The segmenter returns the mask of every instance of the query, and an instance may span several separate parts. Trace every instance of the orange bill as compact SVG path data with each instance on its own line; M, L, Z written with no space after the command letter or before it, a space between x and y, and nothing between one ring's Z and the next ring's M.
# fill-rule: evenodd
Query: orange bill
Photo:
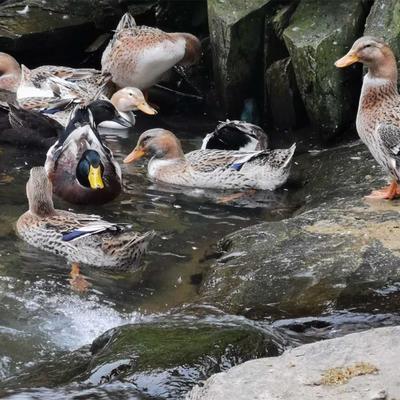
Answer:
M152 107L145 101L142 101L144 102L138 104L137 107L138 109L144 113L149 115L153 115L157 114L157 110L156 110Z
M142 158L146 154L144 150L143 149L139 147L138 149L137 147L122 161L125 163L131 163L136 161Z
M335 62L335 66L339 68L341 68L349 66L359 61L359 60L358 56L354 53L350 53L350 52Z

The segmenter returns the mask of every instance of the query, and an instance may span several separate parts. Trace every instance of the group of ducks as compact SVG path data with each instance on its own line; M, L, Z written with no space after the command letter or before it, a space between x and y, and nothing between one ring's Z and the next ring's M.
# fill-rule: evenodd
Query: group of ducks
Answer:
M14 104L2 103L4 118L0 122L0 142L47 150L44 166L31 168L27 189L29 210L18 219L17 228L19 236L33 246L66 257L71 263L82 263L104 268L125 270L137 266L150 241L154 236L154 232L138 233L130 231L130 225L109 223L96 216L73 213L55 209L53 203L53 194L73 204L101 204L116 198L122 190L121 168L99 133L105 129L111 134L110 128L129 128L135 124L134 111L139 110L148 114L155 114L156 110L147 101L147 90L161 79L164 74L177 64L190 65L199 61L202 46L196 37L187 33L167 33L155 28L137 26L130 14L124 14L102 57L102 71L53 66L44 66L30 70L5 53L0 54L0 88L16 93ZM213 133L206 136L201 149L184 154L179 140L172 132L159 128L148 130L141 134L135 148L125 159L126 164L144 157L149 158L148 174L152 179L176 185L207 188L244 190L251 189L273 190L284 184L287 179L295 148L271 150L265 133L255 125L239 121L227 121L219 124Z
M130 14L124 14L102 57L102 71L51 66L44 66L32 70L20 65L10 55L0 54L0 88L16 93L15 104L2 104L7 114L0 136L0 141L48 149L44 167L32 167L27 185L29 209L16 223L19 236L32 245L65 257L72 262L114 269L129 269L137 266L150 241L154 236L154 232L138 233L131 231L128 225L111 223L103 220L98 216L73 213L55 209L52 198L54 193L63 199L76 204L100 204L114 199L121 192L121 168L102 139L98 127L125 128L132 127L135 122L133 111L140 110L148 114L155 114L156 110L147 102L147 89L159 81L165 73L177 64L190 65L198 62L201 52L200 41L189 33L167 33L155 28L137 26ZM286 182L295 148L270 150L267 137L260 127L239 121L227 121L219 124L213 132L205 137L201 149L184 154L179 140L172 132L159 128L147 130L141 134L133 151L124 158L125 163L134 162L144 157L149 158L148 174L151 179L175 185L207 188L243 190L249 189L274 190ZM367 65L370 69L364 80L357 120L358 133L378 162L394 176L393 184L386 190L373 193L375 197L392 198L400 194L397 184L400 178L400 97L397 91L397 68L393 53L384 42L370 37L363 37L355 42L348 54L336 62L336 66L343 67L358 61Z

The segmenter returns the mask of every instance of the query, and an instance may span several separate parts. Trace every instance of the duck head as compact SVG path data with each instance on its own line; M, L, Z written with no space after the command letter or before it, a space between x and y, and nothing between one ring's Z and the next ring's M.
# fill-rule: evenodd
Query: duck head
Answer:
M367 66L372 77L387 79L397 79L397 69L395 57L389 46L383 40L369 36L365 36L356 40L347 54L335 62L336 67L341 68L349 66L357 62L359 62Z
M124 159L124 163L131 163L145 157L170 160L173 159L179 159L184 157L180 142L176 136L171 132L167 130L159 128L155 128L146 131L142 133L134 150Z
M104 167L101 161L100 155L97 151L93 150L86 150L82 155L81 159L78 163L76 170L76 176L78 180L81 185L95 190L104 188L103 175L104 171Z
M21 68L18 62L11 55L4 53L0 52L0 89L7 90L7 91L16 92L18 88L21 78Z
M112 121L124 127L129 128L133 126L131 122L121 116L115 106L110 102L106 100L95 100L90 103L87 107L91 112L93 117L93 121L96 126L105 121Z
M112 103L118 111L125 112L134 111L139 110L146 114L151 115L157 114L157 111L147 103L143 93L140 89L132 87L127 87L117 91L111 98Z
M26 186L26 191L29 204L29 208L30 212L36 215L41 217L45 217L53 214L55 211L52 198L52 185L47 175L46 171L44 167L33 167L30 171L30 176Z
M189 33L177 33L173 34L185 40L185 53L183 59L178 63L184 66L188 66L196 64L200 60L202 51L201 43L199 39L195 36Z

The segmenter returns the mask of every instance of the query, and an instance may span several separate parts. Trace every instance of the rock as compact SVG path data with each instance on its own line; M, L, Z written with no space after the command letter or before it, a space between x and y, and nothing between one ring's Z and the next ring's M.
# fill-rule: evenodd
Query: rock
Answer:
M185 321L156 322L145 324L126 325L110 330L94 341L89 352L86 347L56 359L52 362L32 368L0 384L0 396L18 389L40 387L69 389L78 387L82 390L105 383L114 383L120 381L134 385L137 394L143 394L144 398L180 398L197 383L217 372L223 371L247 360L268 355L278 355L278 350L275 339L269 338L260 330L233 322L229 323L225 320L223 325L207 323L194 323L193 319Z
M219 118L224 118L238 119L242 110L245 99L263 96L261 90L263 80L262 59L264 19L268 8L272 2L271 0L208 0L208 14L213 60L214 76L222 112Z
M342 309L365 310L366 304L377 311L393 307L398 291L390 293L386 288L400 279L400 231L398 202L378 201L365 202L362 196L383 185L383 174L375 165L364 145L355 145L326 151L296 160L301 168L305 185L299 196L307 201L295 217L277 222L267 222L237 231L223 239L219 244L222 255L206 272L200 290L200 302L215 305L228 313L243 314L252 318L280 318L284 314L287 318L322 314Z
M265 76L268 102L273 126L279 130L288 130L300 126L305 123L306 113L298 91L290 57L284 59L276 61L267 69Z
M334 62L348 51L356 38L362 35L365 18L365 8L362 0L349 1L345 0L336 1L302 0L293 15L289 25L284 31L283 36L291 57L298 86L310 121L320 132L323 139L328 139L354 121L360 89L361 77L361 69L356 67L341 71L334 66Z
M375 36L379 38L383 38L390 46L394 52L398 61L398 66L400 66L400 0L375 0L366 21L364 35Z
M351 334L344 337L301 346L286 352L281 357L259 359L247 362L226 372L215 375L208 379L202 387L196 386L186 398L186 400L223 400L227 399L244 400L262 399L267 400L293 400L302 399L313 400L322 399L326 400L375 399L392 399L400 397L400 389L397 370L398 360L400 356L400 327L391 327L374 329L366 332ZM349 380L343 379L343 372L349 376ZM332 384L334 380L339 384Z

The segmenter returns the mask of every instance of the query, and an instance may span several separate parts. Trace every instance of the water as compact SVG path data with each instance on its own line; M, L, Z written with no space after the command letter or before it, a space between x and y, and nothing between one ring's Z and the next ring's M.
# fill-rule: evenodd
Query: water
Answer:
M131 223L139 231L154 229L158 235L151 245L149 253L138 271L123 273L115 273L86 268L82 272L93 285L83 296L72 291L69 285L69 264L63 259L33 248L18 239L14 232L14 225L17 219L27 208L25 186L31 166L42 164L44 156L29 150L19 150L4 146L1 150L0 171L0 194L2 206L0 213L0 343L0 379L20 371L27 366L53 357L58 351L73 350L91 342L106 330L119 325L155 318L170 311L181 304L192 304L196 299L196 289L203 270L209 264L216 242L226 234L261 221L278 219L289 216L298 206L290 197L286 189L276 193L260 193L251 198L245 198L232 205L217 204L222 193L199 190L175 188L150 182L146 176L145 164L122 166L124 181L124 193L113 202L102 206L73 206L56 199L56 207L82 212L100 214L107 220ZM154 126L154 120L145 120L144 125L124 136L106 136L107 142L119 163L129 153L136 143L139 134L147 124ZM184 150L189 151L200 147L206 128L200 127L187 129L177 128L176 134L181 138ZM167 126L164 121L158 120L159 126Z
M272 193L266 192L239 199L233 204L219 204L220 192L179 188L152 183L146 176L145 162L134 165L121 165L124 178L124 193L114 201L102 206L73 206L56 199L56 207L81 212L100 214L107 220L130 223L139 231L154 230L158 233L139 271L116 273L86 268L82 272L93 285L85 295L72 291L68 281L70 265L63 259L33 248L19 240L14 232L14 223L27 207L25 188L30 168L43 162L45 156L29 150L18 150L11 147L1 147L0 152L0 305L0 380L9 377L43 361L50 360L62 352L74 350L90 343L106 330L122 324L156 320L183 305L189 307L197 301L197 288L203 272L215 257L216 244L223 236L244 227L270 220L277 220L289 217L302 205L302 200L296 197L296 187L291 187ZM371 310L333 310L332 314L289 320L283 314L275 321L266 320L253 322L241 317L244 321L275 332L289 346L325 339L372 327L398 323L398 317L377 308L371 303ZM177 119L166 120L142 117L137 128L125 136L106 136L107 143L120 163L136 144L139 133L148 127L173 127L186 152L200 147L202 137L209 131L210 127ZM94 388L37 389L23 395L16 394L11 398L57 398L70 397L75 390L84 397L103 398L139 398L128 384L115 382ZM200 307L198 313L207 318L221 317L220 313L211 307Z

